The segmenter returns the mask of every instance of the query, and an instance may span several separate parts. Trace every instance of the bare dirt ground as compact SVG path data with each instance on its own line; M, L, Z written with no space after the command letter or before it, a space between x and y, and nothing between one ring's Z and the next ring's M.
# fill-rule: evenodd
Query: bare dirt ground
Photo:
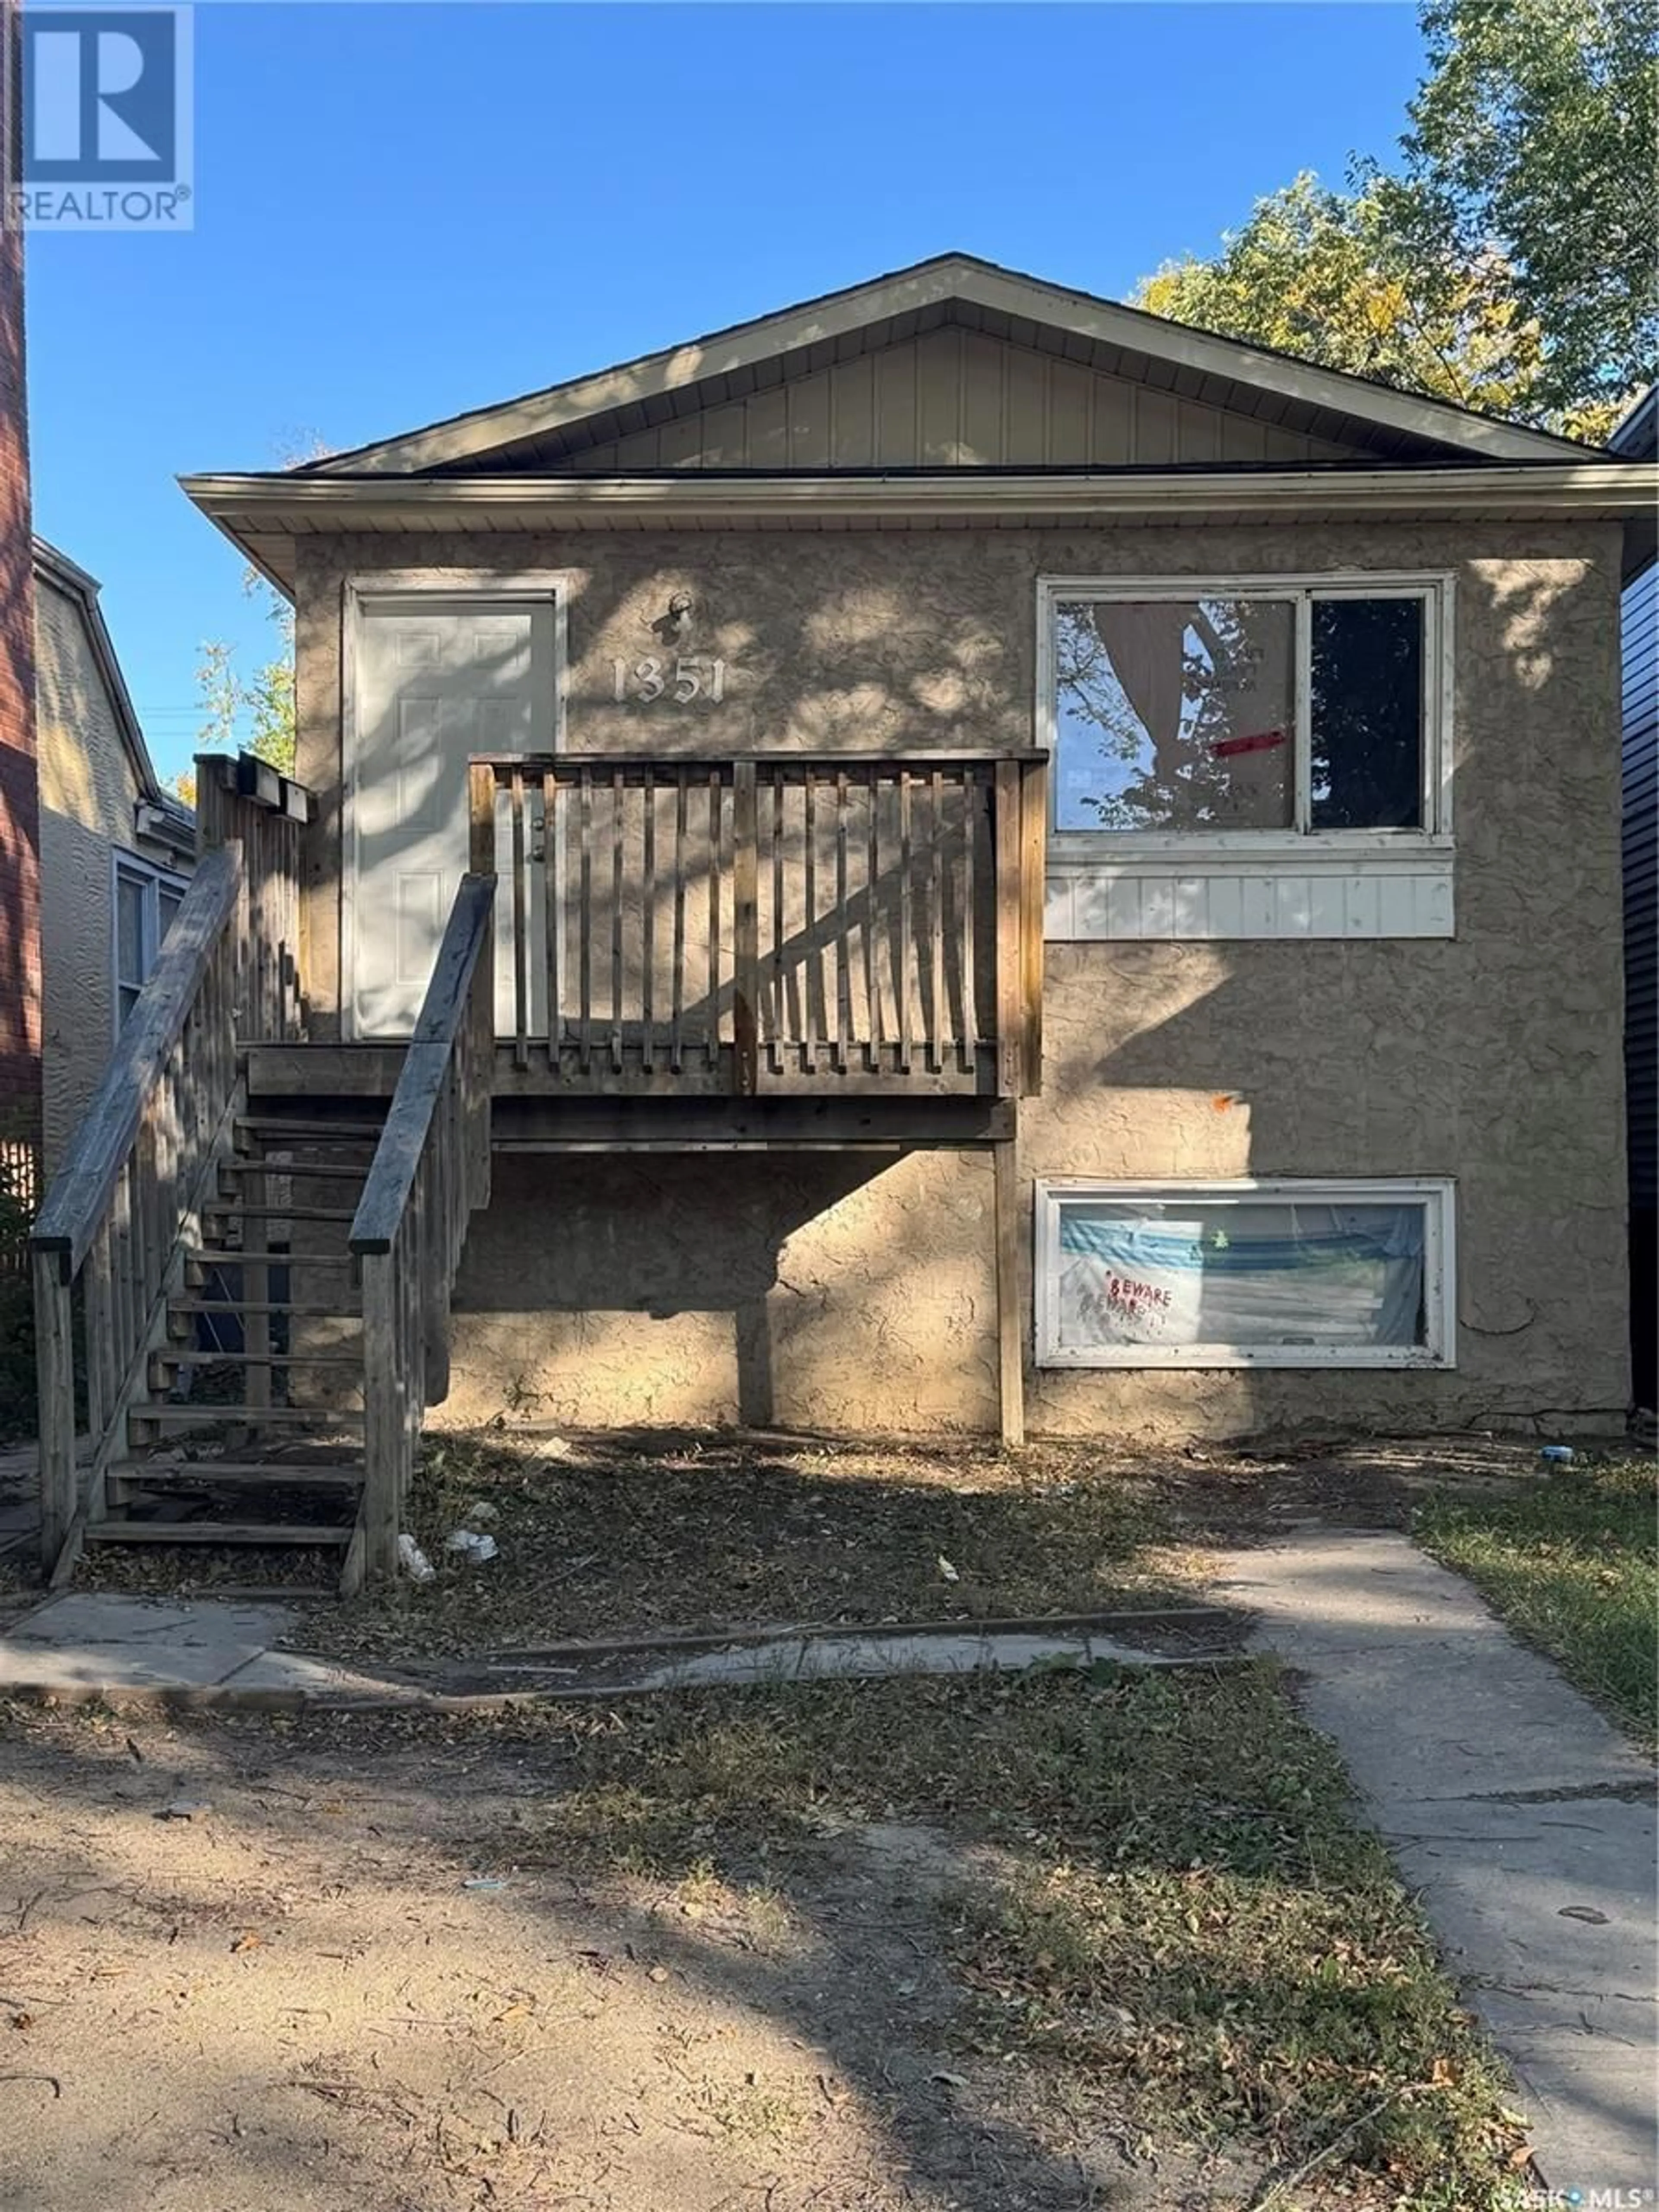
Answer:
M0 2205L13 2212L434 2212L469 2206L616 2212L1050 2212L1106 2203L1193 2208L1240 2202L1240 2177L1131 2162L1133 2142L1035 2123L993 2066L952 2053L945 2031L958 1999L934 1948L939 1888L962 1871L925 1828L876 1821L835 1838L810 1888L733 1887L716 1878L582 1880L515 1865L515 1829L542 1778L526 1753L293 1752L269 1724L237 1733L46 1716L11 1733L0 1766ZM157 1817L179 1800L208 1807L188 1819Z

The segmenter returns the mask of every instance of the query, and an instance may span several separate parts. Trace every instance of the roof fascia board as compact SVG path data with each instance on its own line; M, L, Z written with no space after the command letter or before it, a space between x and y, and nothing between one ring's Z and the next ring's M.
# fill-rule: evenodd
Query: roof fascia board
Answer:
M1561 439L1285 356L964 258L947 257L799 307L791 307L722 332L308 465L307 474L408 474L447 465L517 441L563 429L589 416L669 394L921 308L963 298L982 308L1058 328L1115 348L1160 356L1200 374L1227 379L1401 433L1496 459L1559 458L1586 449Z
M203 474L179 479L188 496L240 546L236 519L258 511L278 530L289 516L296 528L351 528L354 510L425 514L464 527L468 514L511 507L575 516L653 514L738 519L777 514L816 514L839 518L1029 514L1194 519L1219 506L1230 513L1455 512L1498 507L1511 512L1633 514L1648 510L1659 489L1659 471L1650 463L1592 460L1402 470L1141 472L1113 476L724 478L718 477L464 477L428 479Z

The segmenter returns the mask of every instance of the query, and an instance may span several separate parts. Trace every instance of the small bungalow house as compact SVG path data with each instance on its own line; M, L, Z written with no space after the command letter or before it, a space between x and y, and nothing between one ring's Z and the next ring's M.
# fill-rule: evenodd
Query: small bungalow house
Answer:
M388 1570L424 1407L468 1421L514 1401L568 1424L733 1420L833 1430L1181 1434L1304 1425L1421 1429L1618 1420L1627 1398L1619 932L1618 603L1627 522L1652 507L1653 468L1206 334L953 254L570 382L281 473L190 477L187 495L296 606L299 755L294 784L248 773L206 793L199 873L131 1041L40 1225L35 1261L46 1337L70 1346L74 1279L118 1320L94 1377L97 1456L88 1480L50 1451L48 1546L279 1530L282 1468L313 1486L290 1540L336 1544L347 1576ZM219 1419L252 1444L191 1474L146 1462L149 1445L204 1418L166 1393L210 1270L239 1262L248 1389ZM170 1164L163 1201L139 1162L146 1144Z
M95 1090L120 1028L152 969L194 864L195 825L192 812L158 781L101 610L97 581L54 547L37 538L33 542L35 684L40 817L40 842L44 1155L48 1175L56 1168Z

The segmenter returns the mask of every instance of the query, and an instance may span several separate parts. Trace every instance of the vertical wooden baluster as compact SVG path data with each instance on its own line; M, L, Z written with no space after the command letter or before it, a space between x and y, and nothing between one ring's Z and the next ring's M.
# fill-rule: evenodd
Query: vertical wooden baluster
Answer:
M1020 765L1021 878L1021 988L1024 1018L1022 1089L1025 1096L1037 1095L1042 1089L1043 964L1045 929L1047 802L1044 763L1037 762Z
M975 1074L977 1066L978 1031L976 998L975 935L977 922L975 882L975 852L980 811L980 770L969 764L963 771L963 864L961 1018L961 1063L963 1073Z
M719 769L710 769L708 780L708 957L707 1046L711 1072L718 1066L720 1042L720 880L722 867L722 789Z
M898 967L894 978L899 1023L898 1073L908 1076L911 1070L912 1012L910 987L912 946L911 882L912 856L912 805L911 777L908 769L901 768L898 774L899 843L900 850L898 895Z
M872 763L866 771L868 795L867 843L866 859L866 911L862 944L866 1013L867 1066L872 1072L880 1073L883 1036L878 969L878 913L880 902L879 821L881 794L881 770Z
M592 962L593 943L592 890L592 771L586 763L579 769L579 880L577 922L579 937L579 1064L584 1077L591 1073L592 1039Z
M688 793L687 769L680 764L675 769L675 793L671 994L670 1068L677 1075L683 1068L683 1026L686 939L686 849L688 829Z
M514 1062L520 1070L528 1068L528 963L527 872L525 814L525 782L522 769L515 764L510 775L510 806L512 872L513 981L514 1019Z
M994 769L994 860L996 945L995 974L996 1030L995 1055L995 1092L1000 1097L1018 1097L1021 1087L1023 1032L1020 1011L1020 871L1018 766L1014 762L999 761Z
M815 1075L817 1070L819 1027L818 1014L823 1001L822 951L818 939L817 889L817 769L809 763L804 770L804 924L801 993L803 1017L803 1050L805 1072ZM827 1012L823 1027L827 1030Z
M644 817L642 862L643 878L642 895L641 1016L643 1068L647 1074L655 1074L657 1057L654 977L655 943L655 828L657 807L656 770L647 767L643 778Z
M94 1236L83 1273L88 1429L94 1447L100 1443L112 1413L117 1385L112 1383L109 1261L107 1219Z
M836 1029L832 1062L837 1073L847 1073L852 1016L850 951L850 928L848 913L848 776L845 769L837 769L835 781L836 823L835 873L836 920L835 955L836 975Z
M560 856L562 827L559 808L560 786L556 770L549 767L543 773L543 880L544 941L544 987L550 1072L556 1077L559 1067L560 1044L561 936L563 923Z
M756 763L751 757L734 763L732 791L733 1016L734 1089L739 1095L750 1096L757 1091L758 1074L758 1005L760 992L758 903L758 817Z
M784 945L786 922L784 860L785 836L785 781L778 765L768 764L772 798L771 854L772 941L770 986L771 1016L769 1066L773 1075L781 1072L785 1054L786 998Z
M930 776L929 866L929 901L928 938L931 958L929 1029L926 1061L931 1073L942 1070L949 1023L945 989L942 853L944 832L944 777L936 767Z
M72 1294L63 1253L37 1250L33 1256L40 1449L39 1456L42 1565L49 1576L66 1539L77 1504Z
M625 793L624 771L613 769L611 789L612 827L611 992L611 1061L613 1072L620 1073L623 1066L623 954Z
M362 1513L365 1542L365 1570L372 1578L390 1579L398 1571L397 1541L400 1526L401 1385L398 1319L400 1300L397 1275L401 1254L395 1241L391 1252L364 1255L361 1264L365 1413Z

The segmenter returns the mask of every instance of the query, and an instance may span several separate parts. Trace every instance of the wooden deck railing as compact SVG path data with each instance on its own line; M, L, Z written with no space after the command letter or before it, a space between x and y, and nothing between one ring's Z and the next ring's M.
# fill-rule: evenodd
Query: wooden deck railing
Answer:
M1040 1082L1044 808L1041 754L805 755L780 752L709 758L586 756L482 757L471 765L472 869L506 878L497 933L497 1020L520 1069L544 1066L558 1085L584 1090L930 1089L1018 1096Z
M124 1024L98 1090L51 1185L30 1237L37 1342L43 1561L57 1579L67 1570L109 1463L125 1454L128 1416L149 1396L149 1352L165 1341L167 1300L182 1278L184 1247L197 1235L243 1092L239 1049L248 1042L295 1032L301 1006L297 938L298 826L306 796L281 778L275 796L246 770L239 788L234 762L208 755L198 759L198 864L154 967ZM83 1462L77 1443L77 1376L84 1384L88 1450Z
M490 1086L495 1054L488 947L497 885L493 876L468 875L461 884L349 1233L349 1247L361 1265L365 1397L364 1485L358 1528L342 1588L353 1588L362 1573L380 1578L396 1573L398 1541L425 1408L447 1395L449 1297L471 1214L489 1197Z

